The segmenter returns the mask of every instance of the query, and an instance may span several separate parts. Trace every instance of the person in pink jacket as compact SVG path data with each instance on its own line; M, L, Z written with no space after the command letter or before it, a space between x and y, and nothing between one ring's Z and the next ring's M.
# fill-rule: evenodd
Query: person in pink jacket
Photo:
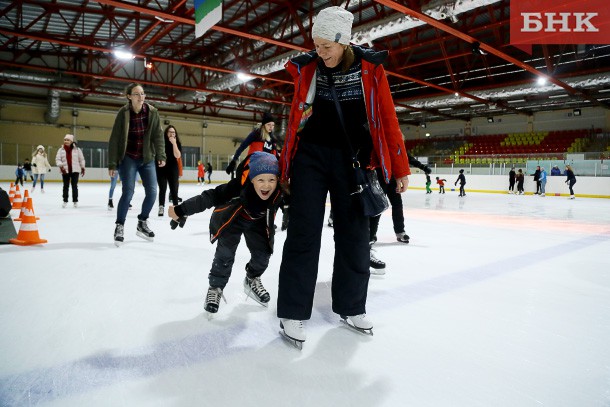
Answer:
M85 171L85 159L81 149L76 146L73 135L67 134L64 138L64 143L62 147L58 149L56 157L56 163L62 175L63 183L63 202L62 207L66 208L68 201L70 183L72 187L72 197L74 208L78 207L78 187L79 175L84 177Z

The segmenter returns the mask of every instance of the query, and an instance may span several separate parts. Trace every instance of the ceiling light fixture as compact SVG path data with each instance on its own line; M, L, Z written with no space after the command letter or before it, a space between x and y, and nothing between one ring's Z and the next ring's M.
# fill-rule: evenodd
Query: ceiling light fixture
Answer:
M488 123L494 123L494 118L492 117L488 117L487 120Z
M582 112L581 114L581 109L574 109L573 111L573 115L576 116L581 116Z
M543 77L539 77L537 80L537 84L540 86L546 85L547 81L547 79Z
M237 77L240 81L245 82L247 82L255 78L252 76L242 72L238 72L240 73L237 73Z
M116 49L112 51L114 55L117 59L124 60L131 60L135 58L135 56L131 51L123 49Z

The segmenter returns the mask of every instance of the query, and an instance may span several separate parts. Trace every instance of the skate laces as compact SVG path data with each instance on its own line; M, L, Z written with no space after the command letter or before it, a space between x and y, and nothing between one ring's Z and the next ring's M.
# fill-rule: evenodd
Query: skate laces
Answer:
M220 299L222 298L225 302L226 304L226 299L223 294L223 290L220 288L211 288L211 286L208 290L206 299L206 303L212 303L216 305L220 304Z
M140 230L145 232L146 233L152 233L152 232L149 228L146 220L142 220L140 221L138 226Z
M248 278L248 282L251 290L255 293L260 297L261 297L265 294L267 294L267 291L262 284L260 277L256 277L252 279Z

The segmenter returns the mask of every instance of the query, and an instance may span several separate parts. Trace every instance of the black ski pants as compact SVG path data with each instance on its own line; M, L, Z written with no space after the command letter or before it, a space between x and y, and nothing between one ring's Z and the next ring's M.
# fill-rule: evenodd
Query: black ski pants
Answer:
M165 205L166 193L168 184L169 184L170 196L173 205L175 206L179 204L178 198L179 178L178 163L168 164L163 167L156 166L156 172L159 189L158 195L159 205L164 206Z
M68 202L69 196L69 188L71 184L72 190L72 201L76 203L78 200L78 189L79 173L74 172L67 174L62 174L63 186L63 202Z
M247 271L248 277L252 278L261 276L268 267L271 251L264 218L253 221L247 220L237 215L233 222L219 237L217 241L217 246L209 276L209 283L211 287L219 287L224 289L230 277L235 258L236 251L241 239L242 233L245 239L246 244L250 252L250 259L246 267Z
M333 211L335 251L331 289L332 309L337 314L351 316L365 313L369 276L369 218L364 216L358 196L349 195L353 188L353 171L349 154L339 149L309 144L301 141L292 163L293 168L290 186L291 196L289 211L290 225L287 232L280 269L277 313L278 317L299 320L308 320L311 316L318 272L321 238L324 222L326 196L329 192Z
M405 233L404 212L403 203L401 194L396 191L397 184L395 179L393 177L388 184L385 183L385 179L380 168L376 170L379 182L387 196L391 206L394 233ZM370 217L370 226L369 241L373 241L376 240L376 236L378 229L380 218L380 216Z

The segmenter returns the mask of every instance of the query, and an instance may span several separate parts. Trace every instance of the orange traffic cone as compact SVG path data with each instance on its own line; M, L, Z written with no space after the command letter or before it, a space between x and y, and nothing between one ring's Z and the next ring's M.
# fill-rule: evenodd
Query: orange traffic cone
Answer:
M9 191L9 200L12 206L12 204L14 199L15 191L15 184L11 182L11 185Z
M14 210L18 209L20 210L23 204L23 201L22 196L20 192L19 186L17 183L15 186L15 193L14 198L12 204L12 209Z
M26 201L26 207L22 214L22 223L18 234L15 239L9 239L9 243L20 245L32 245L36 244L47 243L46 239L40 239L34 214L32 200L31 198Z
M24 217L24 213L27 208L27 201L32 200L27 189L25 189L24 192L23 204L21 208L21 211L18 218L15 219L15 221L22 221ZM30 205L32 209L32 213L35 217L34 213L33 206L33 201ZM36 217L36 221L37 220L41 219L38 217Z

